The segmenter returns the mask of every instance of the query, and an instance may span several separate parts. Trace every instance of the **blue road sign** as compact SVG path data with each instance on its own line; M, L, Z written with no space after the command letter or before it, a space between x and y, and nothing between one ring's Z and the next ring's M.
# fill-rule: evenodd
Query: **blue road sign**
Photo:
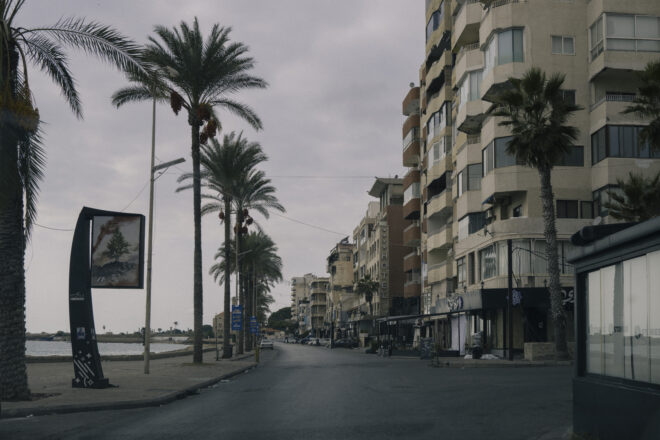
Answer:
M259 328L258 324L257 319L255 316L251 316L250 319L250 333L253 334L258 334L258 328Z
M231 326L232 330L237 331L243 330L242 329L242 307L243 306L240 305L236 306L232 306L232 322Z

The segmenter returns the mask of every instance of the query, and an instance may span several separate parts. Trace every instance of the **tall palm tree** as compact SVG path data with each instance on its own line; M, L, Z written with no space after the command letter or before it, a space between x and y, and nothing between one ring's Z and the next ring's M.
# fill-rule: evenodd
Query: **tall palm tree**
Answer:
M604 207L609 210L609 215L616 219L634 222L647 220L653 217L660 216L660 172L653 178L644 178L644 176L630 172L628 180L616 179L621 192L608 191L610 200L604 204Z
M566 321L562 303L553 193L551 179L551 171L570 150L579 133L576 127L568 125L568 121L572 114L581 109L564 99L562 91L564 75L554 74L547 78L545 73L537 68L532 68L523 75L522 79L509 78L511 87L496 98L497 109L493 115L505 118L498 124L509 128L513 137L507 147L507 152L515 156L518 162L537 169L539 174L544 226L544 235L548 265L551 312L555 324L554 329L556 355L560 358L567 358L566 329Z
M254 60L246 55L248 48L240 42L230 42L229 35L231 29L214 25L205 41L202 35L195 17L192 27L182 21L178 28L169 29L163 26L156 26L154 31L158 39L151 37L144 50L144 59L158 72L164 88L168 90L173 111L177 114L183 108L187 113L187 120L191 130L191 151L193 170L192 175L194 230L194 350L193 363L202 363L202 329L203 307L201 234L201 198L200 145L214 135L220 123L213 109L220 108L233 113L246 121L257 130L263 128L260 119L250 107L231 99L231 95L243 89L264 88L268 85L265 81L248 73L254 66ZM123 102L152 99L152 95L144 93L144 88L137 86L117 92Z
M201 145L200 164L203 169L200 173L200 185L204 187L207 192L202 197L209 201L200 210L200 216L208 213L220 212L224 222L225 244L230 243L231 221L231 211L233 200L240 189L239 187L251 170L258 164L266 160L266 157L258 143L249 142L242 134L237 135L233 132L224 136L222 144L212 138L209 145ZM230 325L229 319L224 319L223 358L231 357L232 351L229 341ZM230 308L230 299L229 266L227 266L224 287L224 310L228 315ZM194 173L186 173L179 178L179 182L194 180ZM232 259L230 247L226 244L224 251L226 260ZM178 189L177 191L185 189L194 188L194 182Z
M285 208L280 204L277 198L274 194L276 190L274 186L270 185L271 181L265 177L265 173L260 170L251 170L241 183L237 186L237 190L235 194L234 203L236 211L236 241L238 245L236 251L236 255L244 253L243 258L238 259L238 274L243 274L244 263L250 252L250 248L244 248L242 241L245 230L242 224L249 224L253 221L251 217L244 218L250 210L255 210L266 218L269 218L269 210L273 209L281 212L285 212ZM245 305L242 310L243 318L243 322L247 322L248 312L248 296L245 295L245 288L239 289L239 303ZM239 353L242 353L245 346L245 340L249 338L249 329L247 324L239 335ZM245 281L245 276L240 278Z
M642 85L639 89L639 96L635 102L626 108L623 112L625 114L635 113L642 118L651 120L649 124L640 133L640 141L649 143L652 151L660 152L660 60L648 63L645 69L640 75L642 81Z
M47 74L60 89L65 100L75 115L82 119L82 107L64 48L79 49L124 70L139 70L141 66L137 60L138 46L113 28L80 18L64 18L52 25L27 28L21 26L18 19L26 0L0 0L0 262L0 367L0 399L23 399L29 396L25 363L25 286L24 253L36 215L37 196L45 165L45 158L39 112L34 105L33 95L29 82L29 67L37 68Z

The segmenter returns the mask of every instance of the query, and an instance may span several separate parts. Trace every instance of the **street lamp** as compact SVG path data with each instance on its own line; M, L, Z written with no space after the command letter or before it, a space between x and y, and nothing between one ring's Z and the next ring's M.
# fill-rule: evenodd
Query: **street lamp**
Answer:
M150 175L150 188L149 211L147 265L146 290L146 305L145 328L144 361L144 374L149 374L150 354L150 329L151 307L151 289L152 267L152 245L153 223L154 177L155 171L168 168L171 166L184 162L185 158L181 158L154 166L155 156L155 127L156 105L156 98L154 93L152 108L152 131Z

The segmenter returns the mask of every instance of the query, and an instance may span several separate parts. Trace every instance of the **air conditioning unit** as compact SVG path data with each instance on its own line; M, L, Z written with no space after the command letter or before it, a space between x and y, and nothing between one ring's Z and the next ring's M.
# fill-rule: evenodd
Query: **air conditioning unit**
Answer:
M489 208L489 209L485 211L485 217L486 223L490 224L492 222L496 219L495 213L493 208Z

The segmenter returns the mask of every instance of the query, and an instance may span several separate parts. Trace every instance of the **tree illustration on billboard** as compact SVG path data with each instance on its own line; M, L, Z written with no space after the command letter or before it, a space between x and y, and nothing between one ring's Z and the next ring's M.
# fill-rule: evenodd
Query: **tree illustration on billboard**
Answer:
M144 234L143 217L132 215L119 215L115 216L94 216L92 221L91 288L142 288L143 280L142 268L143 254L143 247L142 243Z

